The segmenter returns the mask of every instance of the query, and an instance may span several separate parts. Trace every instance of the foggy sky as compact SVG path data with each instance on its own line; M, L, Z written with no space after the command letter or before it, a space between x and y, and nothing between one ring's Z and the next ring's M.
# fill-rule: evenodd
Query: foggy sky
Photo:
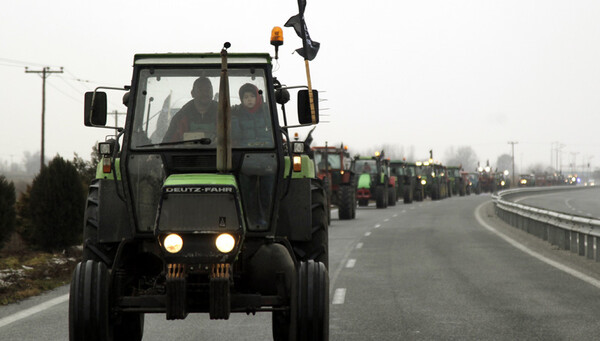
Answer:
M430 149L441 159L450 147L472 146L481 162L495 162L499 155L512 152L507 141L518 141L515 150L516 166L524 168L535 163L550 164L553 144L562 145L563 168L575 159L577 164L600 162L598 137L600 94L600 1L393 1L375 0L359 4L337 1L307 0L306 21L312 38L322 44L319 53L310 66L313 87L321 91L322 120L330 122L319 125L314 134L316 144L347 144L356 150L365 150L386 144L414 150L415 158L426 159ZM74 151L88 159L93 145L112 131L83 127L83 93L99 85L122 86L130 83L134 53L165 52L218 52L226 40L232 43L231 52L274 52L268 41L272 26L281 26L299 10L295 0L229 1L105 1L95 4L79 1L50 2L25 0L6 3L0 13L0 100L2 104L0 132L0 160L20 161L25 150L35 154L40 148L41 95L42 81L38 75L24 73L24 66L36 71L47 65L54 70L64 67L64 74L52 74L47 80L46 123L46 157L58 154L71 160ZM291 28L284 28L284 41L275 74L286 85L306 84L303 59L292 52L302 44ZM124 111L118 94L110 99L110 110Z

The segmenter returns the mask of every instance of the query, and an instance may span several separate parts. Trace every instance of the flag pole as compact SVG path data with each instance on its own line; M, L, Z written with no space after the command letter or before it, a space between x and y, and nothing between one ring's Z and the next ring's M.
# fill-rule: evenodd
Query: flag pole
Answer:
M305 59L305 64L307 79L308 90L310 107L311 111L311 119L313 124L317 124L316 119L314 101L312 87L310 74L309 61L308 59Z

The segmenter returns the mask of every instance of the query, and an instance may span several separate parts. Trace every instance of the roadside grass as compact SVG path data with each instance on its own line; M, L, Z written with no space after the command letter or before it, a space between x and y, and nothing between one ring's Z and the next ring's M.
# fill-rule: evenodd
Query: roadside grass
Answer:
M21 251L17 253L0 252L0 305L5 305L19 301L29 297L37 295L68 283L70 282L72 271L79 260L81 256L81 251L72 248L69 252L57 253L49 253L38 251Z

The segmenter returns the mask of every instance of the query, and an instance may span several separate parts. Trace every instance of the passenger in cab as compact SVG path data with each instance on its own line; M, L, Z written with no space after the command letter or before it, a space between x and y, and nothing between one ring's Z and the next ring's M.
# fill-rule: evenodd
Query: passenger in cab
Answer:
M266 105L263 101L262 92L254 85L250 83L246 83L240 87L239 91L240 105L232 106L232 139L241 147L247 147L272 145L272 134L270 130L270 119Z

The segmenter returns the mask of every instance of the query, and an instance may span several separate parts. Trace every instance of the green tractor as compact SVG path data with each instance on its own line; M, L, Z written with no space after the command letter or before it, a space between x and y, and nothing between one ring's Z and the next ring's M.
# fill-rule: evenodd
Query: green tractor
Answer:
M312 148L314 155L314 159L317 166L318 176L323 181L329 195L331 204L337 206L340 220L354 219L356 216L356 177L351 168L351 158L346 146L342 145L339 147L326 146L317 146Z
M424 195L431 198L431 200L439 200L448 197L448 191L446 167L440 164L434 163L430 160L425 162L417 162L417 164L421 169L421 182L424 188Z
M448 196L456 195L465 196L466 192L467 184L464 178L461 174L461 166L447 166L448 182Z
M367 206L370 200L376 200L376 208L385 208L389 205L394 206L397 200L397 177L390 174L390 159L383 159L383 152L378 152L372 157L363 157L357 156L352 162L352 170L358 175L357 190L356 195L359 206Z
M415 171L416 167L411 167L411 164L403 160L391 160L390 163L391 174L395 176L398 180L397 193L397 198L403 198L404 203L408 204L419 198L417 191L417 185L422 191L422 187L418 181Z
M185 319L189 313L208 313L211 319L228 319L231 313L271 312L273 339L278 340L327 340L329 330L328 232L325 191L320 180L316 179L314 163L304 152L304 142L291 142L286 125L279 122L278 103L286 123L285 103L291 98L287 88L272 76L272 57L267 53L227 53L227 42L220 53L178 54L139 54L134 56L132 84L121 89L126 92L122 102L128 107L125 128L107 127L107 93L96 90L85 95L85 125L119 130L117 138L98 144L103 158L98 166L97 175L90 187L85 215L83 260L75 267L70 289L69 318L70 340L140 340L143 334L144 315L148 313L164 314L167 320ZM317 91L298 90L298 121L300 127L318 123ZM253 112L244 109L246 97L253 97ZM186 103L177 113L173 103Z

